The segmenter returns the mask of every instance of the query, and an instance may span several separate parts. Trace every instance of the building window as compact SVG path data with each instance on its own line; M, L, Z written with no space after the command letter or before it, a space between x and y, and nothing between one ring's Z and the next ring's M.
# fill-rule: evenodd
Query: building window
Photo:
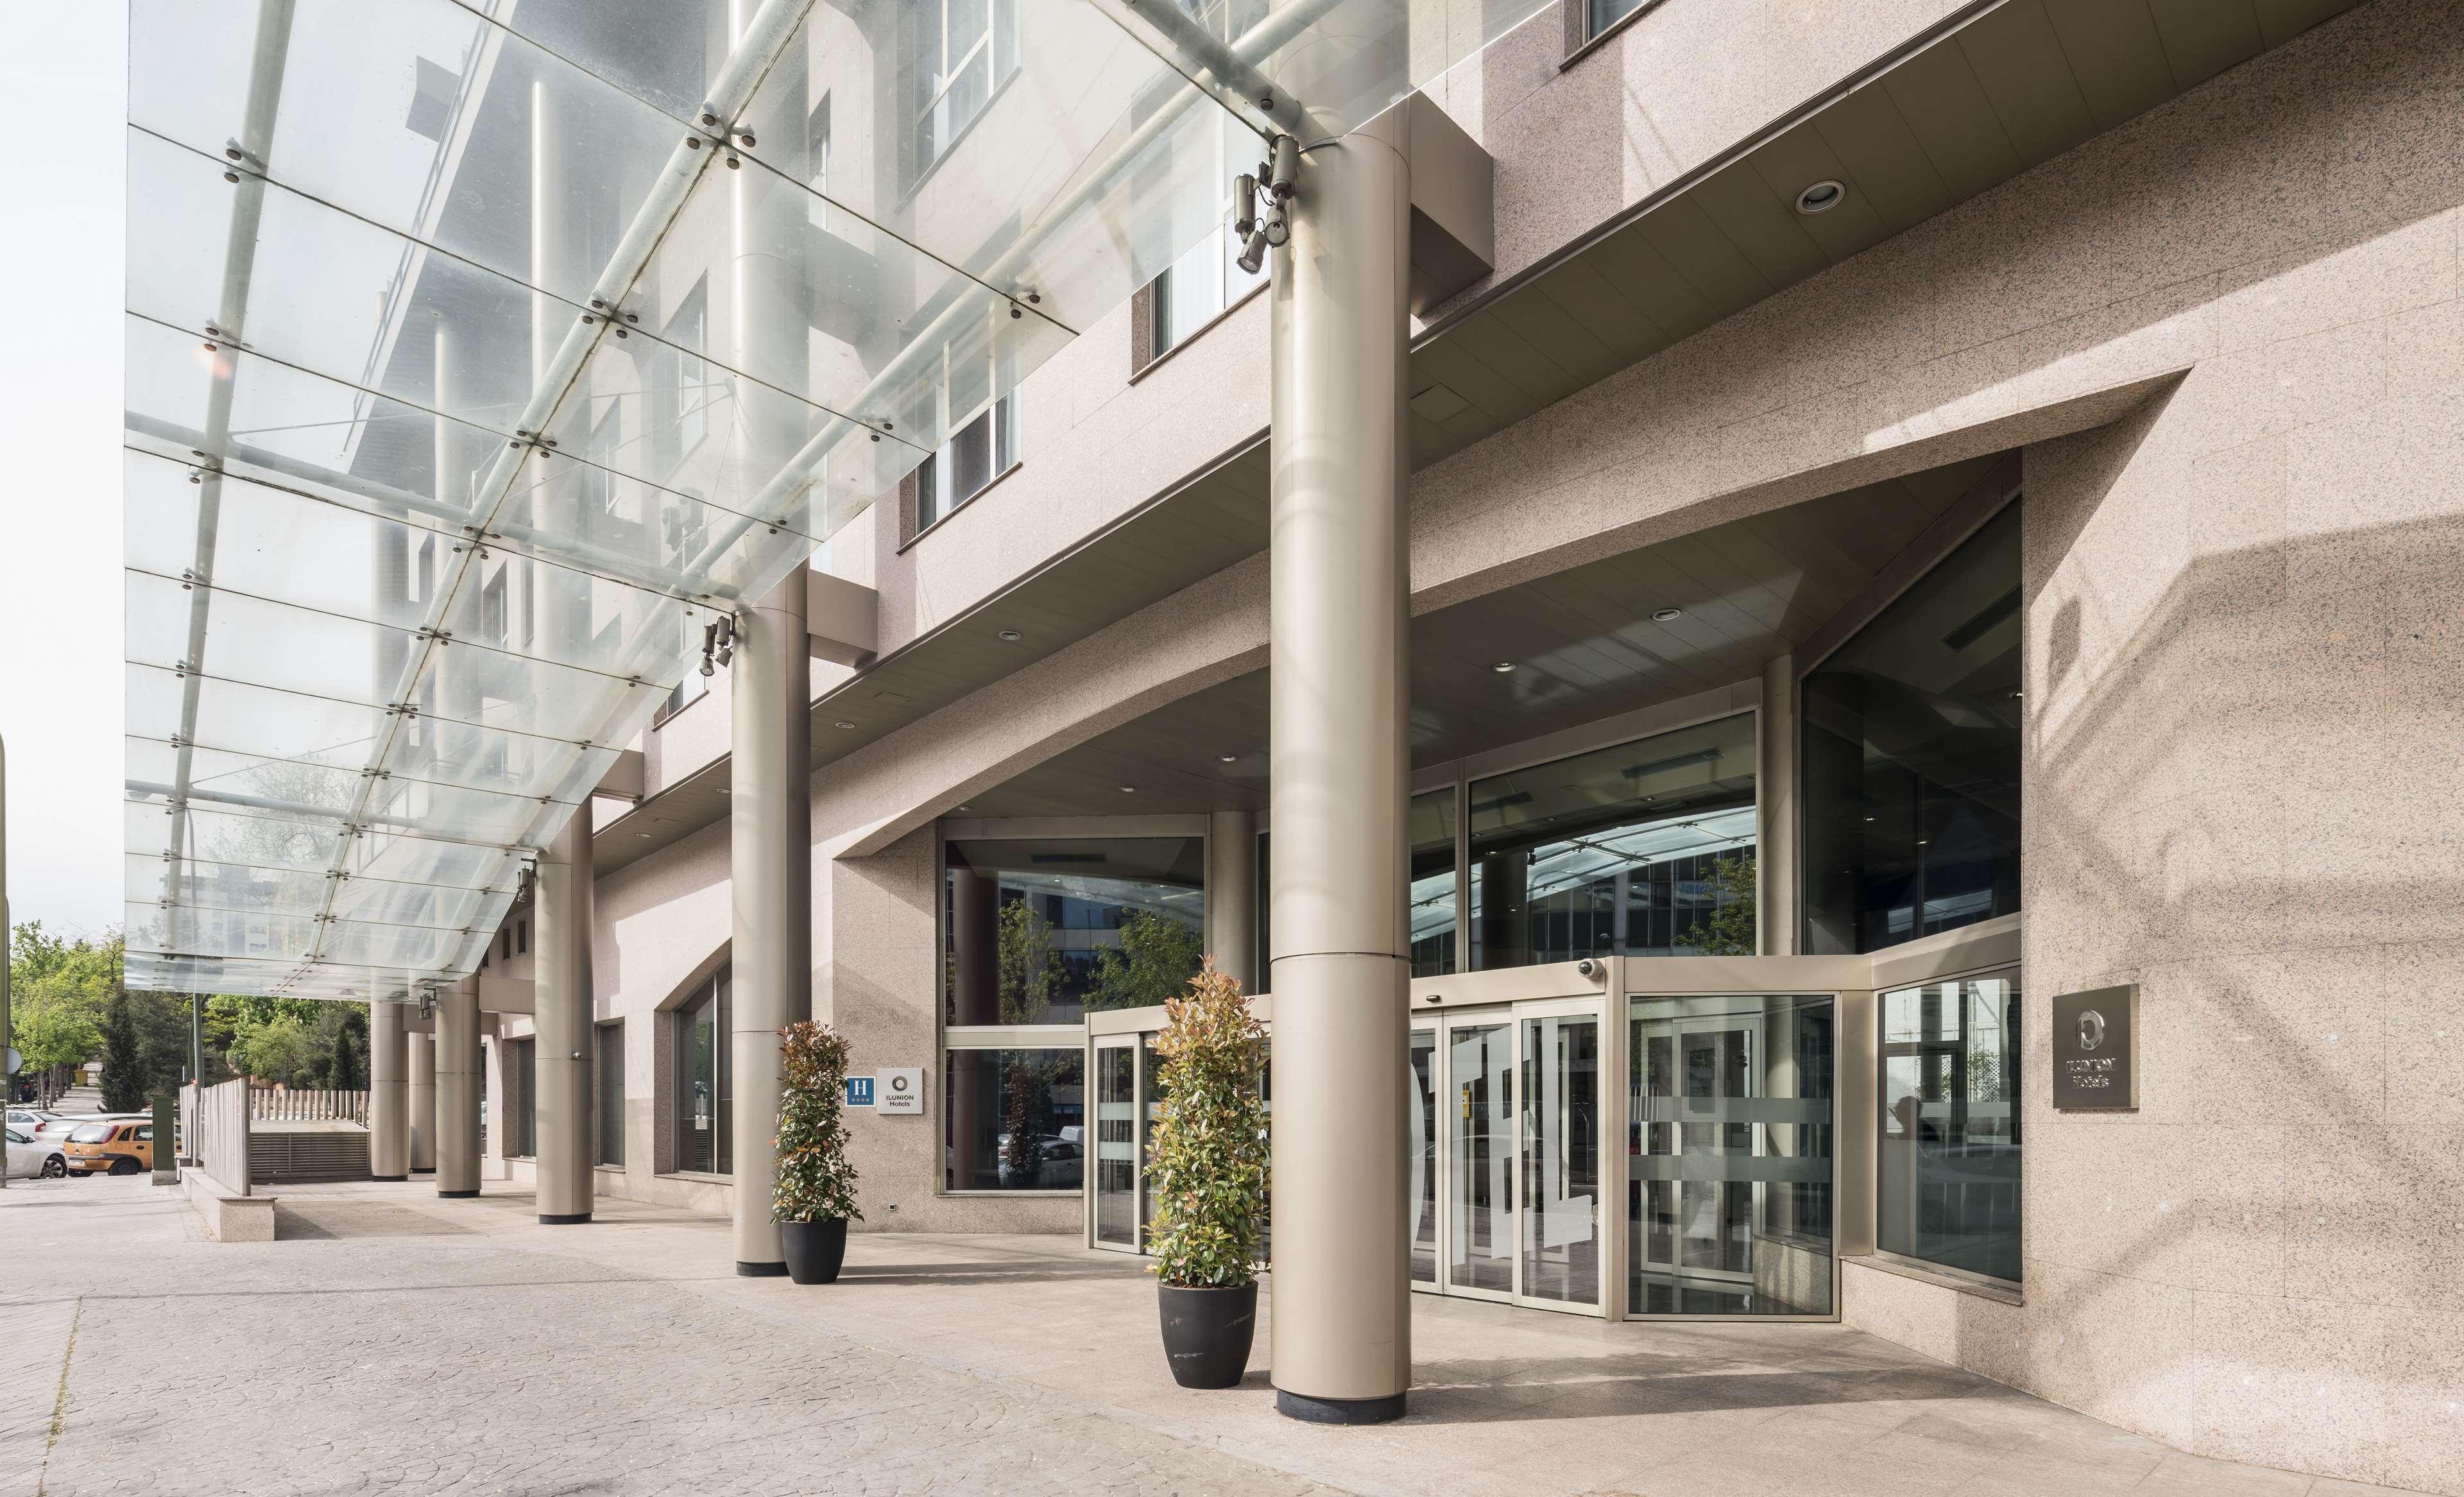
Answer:
M599 1024L594 1032L597 1143L596 1163L618 1167L626 1163L625 1111L626 1075L623 1022Z
M1457 913L1455 790L1450 787L1415 796L1410 801L1410 864L1409 918L1412 977L1447 975L1456 971Z
M1483 970L1608 956L1753 953L1756 729L1749 713L1475 782L1469 787L1472 968Z
M583 487L584 526L595 517L622 517L622 495L613 465L622 438L621 401L612 398L605 401L600 414L589 422L579 477Z
M698 280L671 315L663 334L663 343L651 350L650 363L652 441L655 468L662 476L672 480L677 469L692 457L710 431L710 408L724 387L711 378L710 367L698 355L705 345L707 319L707 275Z
M919 532L954 512L1019 463L1018 395L1014 391L991 402L957 428L946 442L924 459L916 473L916 528Z
M664 699L654 714L652 727L658 726L708 693L709 687L708 679L700 675L697 669L689 669L686 674Z
M1077 1024L1088 1011L1156 1005L1181 990L1203 962L1204 840L1177 838L951 841L945 848L945 1024L957 1027L1006 1024Z
M993 1049L953 1048L946 1052L948 1083L944 1089L947 1156L944 1189L951 1192L1019 1190L1078 1191L1083 1180L1084 1119L1083 1051L1073 1048Z
M1938 982L1884 993L1880 1002L1881 1136L1877 1163L1877 1246L1886 1252L2008 1283L2021 1281L2018 974L2014 969L1981 977Z
M1571 0L1580 10L1580 33L1572 39L1578 44L1595 38L1619 22L1653 4L1656 0Z
M2019 909L2021 594L2019 505L2014 501L1811 672L1802 682L1805 905L1805 950L1810 954L1867 952L2015 912Z
M517 954L527 955L529 951L527 919L517 923L515 934Z
M903 92L913 112L908 180L918 181L979 116L998 89L1019 67L1018 0L921 0L899 8L907 33L903 54L906 65Z
M831 231L830 176L833 150L832 96L825 91L808 114L805 183L815 198L808 206L809 221L817 228L826 231Z
M680 1172L732 1174L732 1085L730 1050L731 968L723 966L672 1013L673 1035L674 1169Z
M507 1042L505 1060L510 1125L506 1153L512 1157L534 1157L536 1154L536 1042L528 1038Z

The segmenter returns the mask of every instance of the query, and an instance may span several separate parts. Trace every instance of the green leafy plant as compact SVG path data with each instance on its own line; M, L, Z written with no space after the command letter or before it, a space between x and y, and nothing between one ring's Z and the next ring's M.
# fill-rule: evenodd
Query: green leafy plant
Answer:
M1150 1237L1151 1269L1167 1284L1186 1288L1241 1288L1254 1282L1257 1248L1267 1215L1269 1178L1267 1117L1258 1080L1266 1056L1265 1033L1249 1012L1237 982L1209 963L1191 980L1185 993L1166 1002L1167 1023L1156 1043L1163 1097L1147 1164L1154 1181L1155 1218Z
M1011 1024L1043 1023L1065 980L1066 968L1051 940L1051 926L1023 898L1003 904L997 918L997 983L1002 1022Z
M1176 919L1148 912L1133 912L1121 925L1119 945L1100 948L1086 1006L1092 1011L1156 1005L1168 1002L1188 983L1203 963L1201 933Z
M1678 944L1707 956L1753 955L1757 952L1756 905L1757 869L1755 855L1749 853L1737 858L1721 857L1715 860L1712 878L1717 905L1709 916L1693 924L1679 937Z
M847 1134L841 1108L849 1049L845 1039L825 1024L802 1020L781 1030L784 1075L778 1131L773 1140L778 1159L772 1220L784 1222L864 1219L856 1200L857 1174L847 1156Z

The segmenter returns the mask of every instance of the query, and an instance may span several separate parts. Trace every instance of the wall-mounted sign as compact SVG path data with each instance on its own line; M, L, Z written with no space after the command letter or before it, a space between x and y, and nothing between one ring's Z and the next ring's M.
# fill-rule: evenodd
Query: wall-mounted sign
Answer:
M873 1108L875 1104L875 1078L869 1075L860 1076L848 1076L845 1078L845 1096L846 1106L851 1108Z
M2137 1108L2135 1056L2136 1027L2136 988L2134 983L2055 997L2053 1001L2052 1029L2053 1069L2051 1096L2057 1110L2131 1110Z
M923 1072L921 1068L888 1068L881 1072L877 1105L879 1112L885 1115L899 1114L920 1115L924 1112L923 1087Z

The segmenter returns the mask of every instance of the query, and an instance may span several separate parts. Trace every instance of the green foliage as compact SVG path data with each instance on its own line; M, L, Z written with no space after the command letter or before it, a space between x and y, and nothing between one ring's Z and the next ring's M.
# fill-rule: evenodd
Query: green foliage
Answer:
M1710 916L1692 925L1678 939L1678 944L1706 956L1756 955L1758 940L1756 911L1757 864L1753 853L1735 858L1721 857L1715 861L1713 878L1718 903Z
M38 920L17 924L11 933L11 1043L23 1053L27 1072L83 1064L98 1057L103 1046L103 1021L112 997L120 991L122 942L117 935L99 942L80 937L72 939L46 933Z
M1207 962L1182 995L1167 1002L1167 1022L1156 1044L1163 1097L1147 1164L1154 1183L1155 1219L1150 1240L1153 1270L1167 1284L1187 1288L1239 1288L1254 1282L1257 1252L1268 1207L1269 1156L1266 1114L1258 1081L1266 1057L1265 1038L1234 981Z
M103 1044L100 1083L102 1105L106 1112L135 1112L145 1107L148 1092L147 1080L140 1055L137 1019L130 996L124 990L114 994L109 1002L102 1026Z
M773 1221L803 1222L840 1219L863 1221L856 1195L857 1174L846 1156L847 1136L842 1110L848 1048L846 1039L824 1024L803 1020L781 1030L784 1071L781 1112L773 1141L778 1161L773 1204Z
M1093 983L1085 1006L1091 1011L1164 1004L1181 992L1204 962L1200 933L1171 917L1141 911L1133 913L1120 928L1121 944L1099 951Z
M996 973L1002 1023L1016 1024L1041 1022L1064 979L1065 969L1051 940L1050 926L1024 899L1008 901L1001 907L997 922Z

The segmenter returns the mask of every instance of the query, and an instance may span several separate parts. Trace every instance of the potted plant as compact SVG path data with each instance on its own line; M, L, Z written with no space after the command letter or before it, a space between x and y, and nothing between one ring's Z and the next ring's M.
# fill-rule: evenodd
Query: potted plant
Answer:
M1172 1376L1184 1388L1223 1388L1238 1384L1245 1370L1255 1329L1257 1251L1268 1206L1268 1125L1258 1081L1266 1053L1264 1032L1249 1012L1237 982L1208 962L1183 995L1166 1002L1167 1023L1157 1041L1162 1101L1148 1161L1155 1205L1150 1239L1151 1271L1158 1275L1162 1336Z
M803 1020L781 1029L784 1087L774 1146L778 1159L772 1216L781 1227L782 1252L791 1281L800 1285L834 1283L842 1266L848 1222L863 1220L856 1199L856 1173L846 1156L847 1134L842 1112L844 1081L848 1058L847 1041L825 1024Z

